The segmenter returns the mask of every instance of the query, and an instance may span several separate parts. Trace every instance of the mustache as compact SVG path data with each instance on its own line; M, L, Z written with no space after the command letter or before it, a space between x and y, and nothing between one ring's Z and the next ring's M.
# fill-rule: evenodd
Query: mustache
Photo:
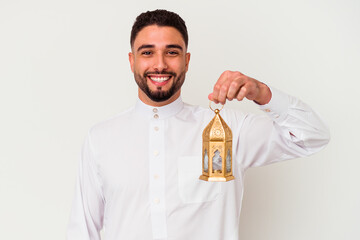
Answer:
M162 72L156 71L152 71L154 72L146 72L144 73L144 77L147 77L148 75L155 74L159 75L163 74L170 75L174 77L176 77L176 73L175 72L161 71Z

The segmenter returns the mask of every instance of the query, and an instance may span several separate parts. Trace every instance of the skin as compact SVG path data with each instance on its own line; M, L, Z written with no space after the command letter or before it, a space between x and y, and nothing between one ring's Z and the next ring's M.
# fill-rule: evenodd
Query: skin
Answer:
M151 25L142 29L136 37L129 56L129 60L131 68L136 80L146 84L152 92L167 91L178 81L179 88L169 99L160 102L154 101L148 97L146 93L139 87L138 90L138 95L141 101L148 105L155 106L164 106L174 101L180 96L181 90L181 86L180 82L184 80L189 65L190 57L181 34L178 30L172 27L164 26ZM271 92L267 85L257 80L247 76L237 71L224 71L215 84L212 93L209 94L208 99L217 103L225 104L227 100L231 101L235 99L241 101L245 98L252 100L259 105L267 104L271 98ZM168 81L160 83L153 82L150 77L171 77ZM182 79L172 77L168 74L157 74L164 71L172 72L179 76L183 75ZM147 78L142 78L146 72L159 72L156 74L150 74Z
M214 86L213 92L209 94L208 99L217 103L225 104L226 100L232 101L234 99L241 101L245 98L252 100L256 103L262 105L266 104L270 101L272 96L271 91L268 86L261 82L257 80L247 76L237 71L224 71Z

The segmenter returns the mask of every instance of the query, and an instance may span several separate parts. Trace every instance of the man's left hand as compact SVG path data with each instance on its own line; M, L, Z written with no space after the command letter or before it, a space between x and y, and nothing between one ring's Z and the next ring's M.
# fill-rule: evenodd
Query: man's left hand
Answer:
M213 92L209 94L208 99L217 103L225 104L226 100L230 101L234 99L241 101L245 98L252 100L261 105L267 104L270 100L272 95L270 90L268 86L261 82L236 71L226 71L223 72L213 88Z

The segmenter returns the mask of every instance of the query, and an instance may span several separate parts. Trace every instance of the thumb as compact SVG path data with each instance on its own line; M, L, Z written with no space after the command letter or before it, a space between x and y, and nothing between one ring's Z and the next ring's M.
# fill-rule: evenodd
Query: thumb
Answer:
M208 98L211 102L213 99L213 93L211 93L208 95Z

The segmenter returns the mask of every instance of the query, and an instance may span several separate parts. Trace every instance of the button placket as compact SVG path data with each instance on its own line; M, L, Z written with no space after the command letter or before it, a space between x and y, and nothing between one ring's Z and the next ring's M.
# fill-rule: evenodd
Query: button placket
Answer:
M153 113L154 113L153 117L156 119L159 119L158 110L157 108L153 108Z
M159 119L158 110L154 108L153 111L154 114L149 126L149 196L151 217L153 237L156 238L166 238L167 236L166 216L165 199L165 181L164 177L159 176L165 176L165 161L164 150L165 146L164 133L163 131L164 127L164 120Z

